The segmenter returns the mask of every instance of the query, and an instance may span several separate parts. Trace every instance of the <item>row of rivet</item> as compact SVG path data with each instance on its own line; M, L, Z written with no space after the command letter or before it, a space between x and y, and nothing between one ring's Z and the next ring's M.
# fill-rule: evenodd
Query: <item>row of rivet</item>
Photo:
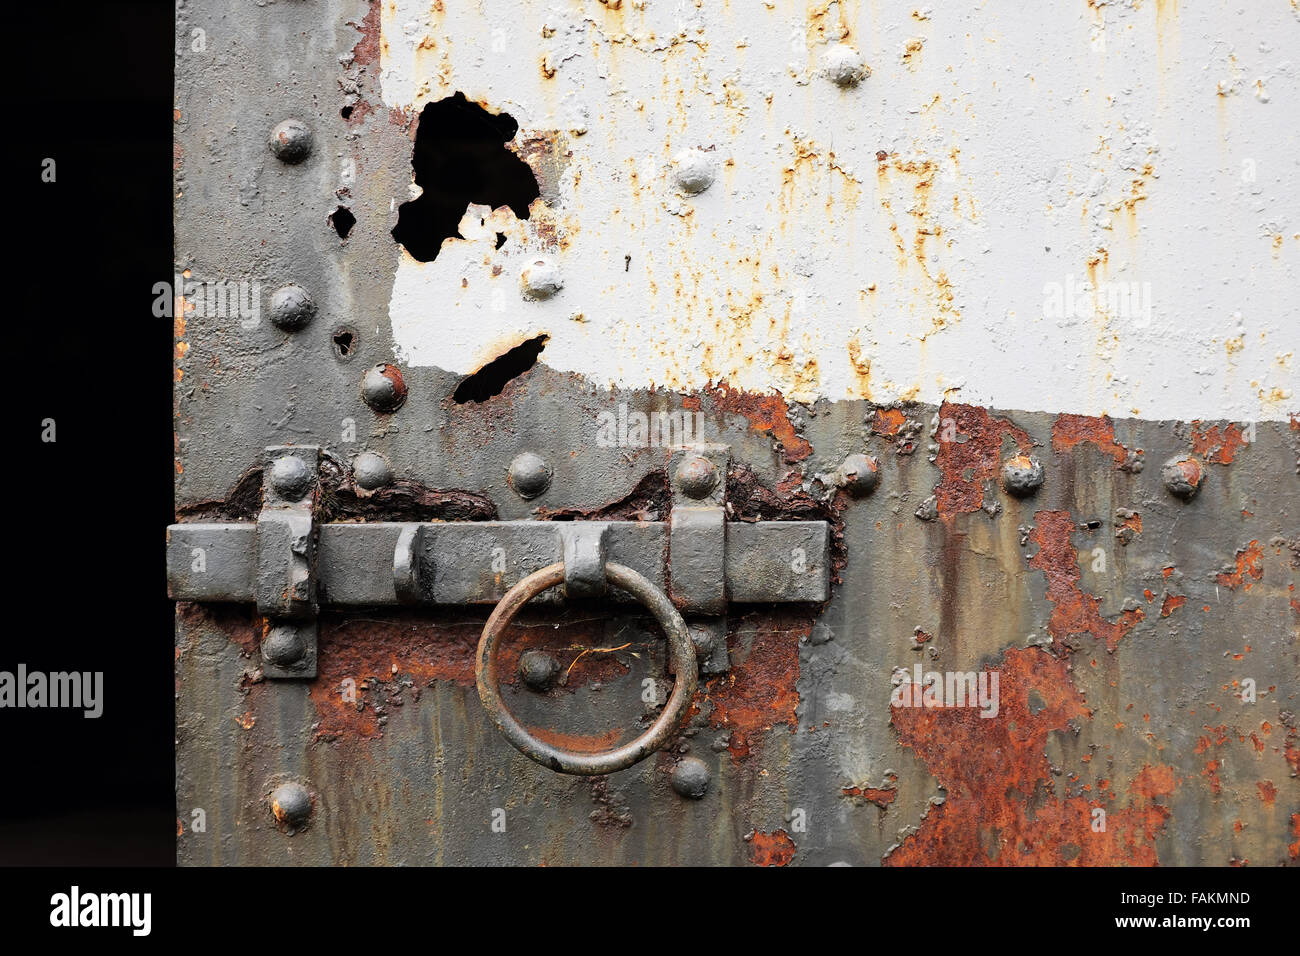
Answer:
M1001 471L1002 485L1007 492L1016 497L1026 497L1035 493L1044 483L1045 471L1040 459L1018 453L1004 462ZM837 484L854 497L863 497L874 491L880 480L878 458L863 454L852 454L845 459L836 478ZM1176 456L1165 463L1162 469L1163 484L1170 493L1184 500L1190 500L1199 490L1205 474L1200 461L1191 455Z
M271 812L277 822L291 833L303 829L308 823L315 807L315 802L309 789L298 781L288 781L277 786L269 796ZM711 781L711 769L705 761L695 756L681 756L670 773L669 781L674 791L683 797L695 800L705 797Z

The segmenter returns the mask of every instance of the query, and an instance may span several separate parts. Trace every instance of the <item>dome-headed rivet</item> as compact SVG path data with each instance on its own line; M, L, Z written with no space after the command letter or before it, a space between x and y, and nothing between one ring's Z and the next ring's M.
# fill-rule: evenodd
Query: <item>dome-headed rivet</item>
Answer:
M534 498L546 491L550 484L552 475L545 461L533 452L525 452L516 456L510 464L507 477L509 485L515 493L525 500Z
M699 455L689 455L681 461L676 471L676 480L681 491L690 498L701 499L707 496L715 487L718 479L716 466L708 459Z
M530 650L521 655L518 668L519 674L526 684L533 689L541 691L549 688L552 684L560 669L560 665L552 655L540 650Z
M270 484L275 493L288 501L298 501L309 491L313 480L312 473L303 460L293 455L284 455L273 462L270 472Z
M1187 454L1169 459L1162 467L1162 480L1166 489L1172 494L1184 500L1189 500L1197 494L1205 478L1205 471L1199 459Z
M270 302L270 320L277 327L286 332L295 332L305 328L316 314L316 306L308 292L299 285L291 283L276 290L272 295Z
M527 261L521 270L520 277L522 294L526 300L542 300L550 298L563 288L563 283L558 266L551 259L544 257L535 257Z
M716 177L716 164L710 152L702 149L690 148L678 152L673 158L673 179L678 188L684 193L691 195L702 193L712 185Z
M270 795L271 810L277 822L282 825L297 828L303 826L311 816L313 805L311 794L304 785L294 782L288 782L278 786Z
M366 404L375 411L382 413L391 413L401 407L407 397L407 389L401 371L394 365L387 363L380 363L368 369L363 378L362 387L362 397Z
M290 624L273 626L261 642L261 654L264 660L276 666L287 667L300 663L307 649L299 630L296 626Z
M1017 497L1025 497L1033 494L1042 486L1045 476L1044 467L1038 459L1024 454L1017 454L1004 462L1001 473L1003 486L1008 493Z
M376 452L366 451L357 455L352 466L354 480L358 486L365 490L374 490L392 483L393 475L391 469L386 459Z
M871 74L860 53L850 45L838 43L829 47L823 56L823 63L827 77L839 87L853 87Z
M863 454L852 454L847 456L840 469L840 480L844 488L854 497L863 497L875 490L879 483L879 462L875 457Z
M711 772L708 765L699 757L687 756L680 759L671 773L671 785L678 794L689 799L697 800L704 797L711 781Z
M269 140L270 149L279 160L288 164L296 164L307 158L311 154L313 143L313 135L309 127L300 120L289 118L276 125L271 132Z

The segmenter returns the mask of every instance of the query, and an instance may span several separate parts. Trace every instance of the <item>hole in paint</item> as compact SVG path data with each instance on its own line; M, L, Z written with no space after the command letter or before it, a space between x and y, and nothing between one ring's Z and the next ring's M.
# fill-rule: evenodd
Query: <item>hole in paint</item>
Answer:
M333 346L336 354L340 359L345 360L352 358L356 347L356 333L351 329L344 327L335 331L332 337Z
M346 206L340 206L329 216L329 221L336 232L341 239L346 239L356 221L355 217Z
M468 402L481 403L501 393L509 382L525 373L534 366L549 337L545 334L541 334L512 348L463 380L458 386L453 396L453 401L460 405Z
M354 107L351 105L345 105L340 111L341 117L346 120L351 117Z
M501 232L496 234L495 248L499 250L507 241L507 236Z
M420 112L412 158L414 181L424 191L418 198L401 204L392 236L414 258L425 263L435 259L445 238L459 237L458 225L470 203L486 205L493 209L507 205L518 219L528 219L528 205L540 195L539 186L529 166L503 145L515 136L519 124L506 113L493 114L458 92L451 97L428 104Z

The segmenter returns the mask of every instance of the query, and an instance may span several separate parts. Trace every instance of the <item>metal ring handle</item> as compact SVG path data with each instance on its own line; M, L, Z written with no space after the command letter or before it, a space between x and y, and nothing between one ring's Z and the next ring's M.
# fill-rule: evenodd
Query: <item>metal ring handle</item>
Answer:
M685 717L696 692L698 663L688 628L668 596L638 572L616 563L605 564L606 580L636 598L655 617L668 639L676 672L673 691L661 714L645 732L628 743L611 750L593 754L577 753L552 746L531 735L506 708L499 692L496 651L507 626L525 603L548 588L564 582L565 568L561 561L548 566L522 579L502 597L487 621L477 649L476 683L484 708L510 744L531 759L557 772L580 775L602 775L628 768L662 747Z

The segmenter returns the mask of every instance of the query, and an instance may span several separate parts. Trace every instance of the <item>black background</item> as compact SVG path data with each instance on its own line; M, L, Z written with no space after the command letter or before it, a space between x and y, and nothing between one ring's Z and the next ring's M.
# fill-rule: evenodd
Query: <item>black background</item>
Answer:
M9 422L22 453L9 461L5 639L0 644L0 669L103 671L105 707L100 719L85 719L78 710L0 710L0 863L170 865L174 858L172 609L165 596L164 528L172 520L171 320L152 316L153 284L171 279L171 204L173 5L155 1L103 4L22 3L6 11L17 19L8 41L22 62L10 75L7 129L10 195L18 199L22 215L6 218L9 285L20 294L7 296ZM56 419L57 442L41 442L42 419ZM42 183L42 161L55 159L57 181Z

